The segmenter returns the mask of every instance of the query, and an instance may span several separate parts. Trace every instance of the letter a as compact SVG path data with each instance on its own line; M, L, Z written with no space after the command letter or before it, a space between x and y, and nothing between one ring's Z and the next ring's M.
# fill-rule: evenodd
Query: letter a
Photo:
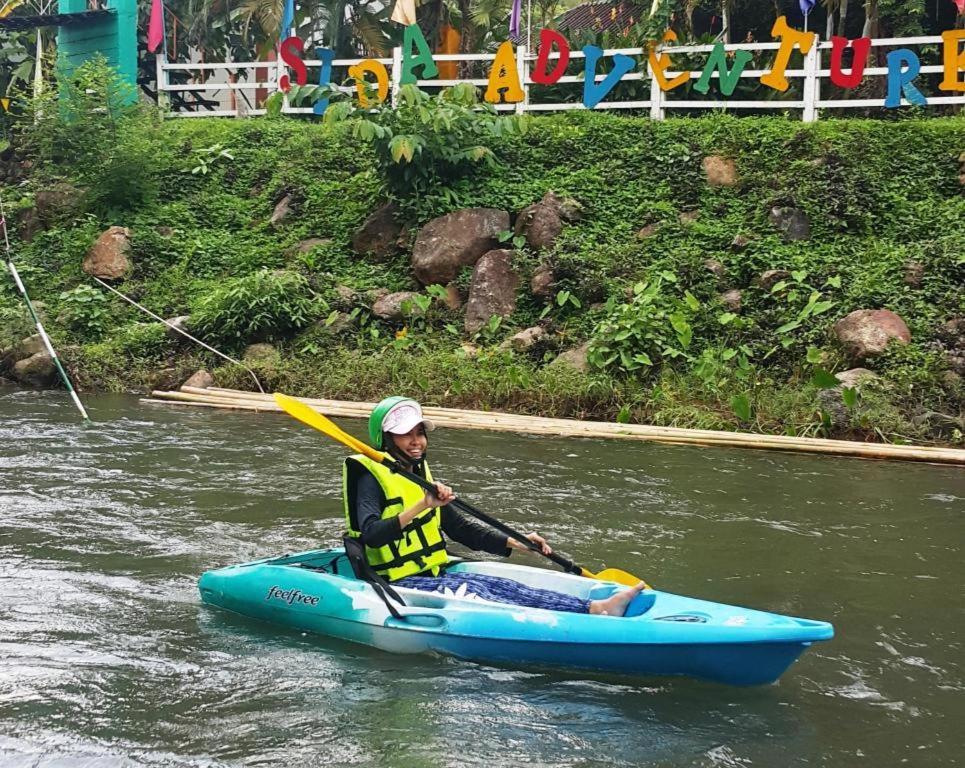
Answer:
M959 46L965 43L965 30L949 30L942 33L943 43L943 67L944 77L938 86L939 90L965 92L965 79L961 75L965 69L965 51L960 51Z
M781 92L788 90L789 84L785 74L791 54L795 47L799 47L803 54L808 54L817 36L812 32L802 32L791 28L787 25L785 16L780 16L772 27L772 37L780 38L781 44L771 70L760 78L761 83Z
M887 58L888 71L887 80L887 97L885 103L886 108L896 108L900 106L902 95L910 103L919 106L927 106L927 100L912 82L920 72L921 62L917 55L909 49L899 49L888 53Z
M504 103L516 103L524 100L524 93L521 86L511 41L504 41L500 46L496 54L488 80L488 85L484 97L485 101L495 104L500 102L501 92L504 92Z
M840 36L832 36L832 48L830 68L830 78L833 84L846 89L854 89L862 82L866 62L872 42L870 38L860 38L852 41ZM850 46L853 50L853 60L850 74L845 75L842 66L843 53Z
M596 46L588 45L583 48L585 61L583 102L586 108L593 109L617 84L621 78L635 67L636 63L631 57L621 54L614 54L613 68L600 84L596 85L596 66L604 51Z
M412 84L417 82L414 70L418 67L422 67L422 79L430 79L436 77L438 73L438 69L432 57L431 51L420 28L416 23L404 27L403 46L403 54L401 84ZM413 56L413 44L418 52Z
M726 60L726 54L723 44L718 42L715 46L709 57L698 83L694 85L694 90L704 94L708 93L712 74L715 68L719 74L719 89L722 95L727 96L732 95L740 79L741 74L753 57L750 52L742 50L735 51L734 66L728 72Z
M536 63L530 77L533 82L543 85L550 85L556 83L564 74L570 58L570 47L565 37L558 32L548 29L541 29L540 34L539 52ZM546 72L554 42L559 49L559 57L556 65L551 73Z

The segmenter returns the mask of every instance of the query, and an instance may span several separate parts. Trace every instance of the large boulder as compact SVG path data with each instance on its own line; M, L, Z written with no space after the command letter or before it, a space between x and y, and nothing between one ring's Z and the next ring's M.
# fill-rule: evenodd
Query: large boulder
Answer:
M773 207L770 212L769 219L772 225L781 232L785 241L809 240L810 236L810 220L806 213L798 208L788 207Z
M82 192L68 183L60 182L51 184L37 191L35 195L35 208L40 219L45 223L49 224L61 217L74 212L81 202Z
M518 216L515 227L515 235L525 235L528 246L537 251L551 248L562 231L563 220L573 220L580 217L573 212L579 210L579 204L571 200L565 200L549 190L539 202L531 205L522 210Z
M116 280L122 278L129 272L131 265L129 258L130 248L130 232L126 227L112 226L100 235L88 252L83 262L82 267L85 273L104 280Z
M420 294L409 291L402 291L388 294L377 299L372 306L372 314L381 319L392 322L399 322L414 314L418 313L418 308L413 301Z
M718 155L711 155L703 158L702 167L708 184L712 187L727 187L736 186L739 182L739 177L734 160Z
M276 204L270 219L270 226L277 228L289 217L291 210L292 199L290 195L286 194Z
M379 207L369 215L354 235L352 241L352 249L358 256L367 256L373 260L379 262L388 260L400 252L399 239L403 227L396 220L397 206L390 202Z
M910 331L902 318L891 310L856 310L834 324L834 335L852 360L859 361L881 354L892 340L905 345L911 341Z
M459 210L431 220L420 230L412 251L412 266L418 280L424 285L437 284L446 284L454 280L462 267L474 265L481 257L498 243L499 234L510 229L510 217L506 211L486 208L472 208Z
M212 375L206 369L200 369L193 374L182 384L182 388L189 387L205 389L214 386L215 381Z
M546 264L542 264L535 270L530 281L530 290L533 295L542 299L548 299L552 294L552 289L555 284L556 278L552 267Z
M38 333L25 338L13 348L12 353L14 361L18 361L26 359L38 353L47 352L46 347L40 334Z
M57 369L52 357L46 352L39 352L17 362L13 368L13 376L19 382L33 386L45 387L53 384L57 378Z
M519 285L519 277L512 267L513 250L498 249L489 251L481 257L475 265L466 306L465 329L470 334L475 333L495 315L507 318L516 308L516 291Z
M880 378L877 374L866 368L859 367L835 373L834 375L842 387L857 388L862 384Z
M757 281L761 288L767 292L770 293L777 284L792 277L789 271L781 269L773 269L766 271L760 275Z
M590 344L588 341L578 346L567 350L554 359L550 365L554 366L567 367L582 373L586 373L589 369L588 352Z

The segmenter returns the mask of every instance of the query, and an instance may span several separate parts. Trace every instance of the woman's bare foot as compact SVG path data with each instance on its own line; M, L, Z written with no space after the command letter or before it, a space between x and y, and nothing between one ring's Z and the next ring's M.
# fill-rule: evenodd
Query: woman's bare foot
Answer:
M645 582L640 582L635 586L619 592L604 600L597 600L591 601L589 608L589 613L622 617L625 613L629 604L646 586Z

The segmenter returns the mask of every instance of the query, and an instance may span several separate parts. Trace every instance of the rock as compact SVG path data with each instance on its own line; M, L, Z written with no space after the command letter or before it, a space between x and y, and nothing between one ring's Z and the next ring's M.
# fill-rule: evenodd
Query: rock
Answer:
M535 271L530 281L530 290L533 295L544 300L552 295L552 289L555 283L555 275L552 268L548 265L542 264Z
M510 229L510 215L504 211L486 208L461 209L426 223L419 233L412 251L412 265L417 278L424 286L435 283L446 284L454 280L462 267L474 265L482 256L497 244L499 233Z
M187 325L190 319L190 315L181 315L183 316L171 317L165 321L175 328L166 325L165 329L166 335L170 338L177 340L182 340L187 338L173 329L176 328L182 331L189 332Z
M938 330L938 336L948 345L954 348L961 349L965 349L965 317L953 317L943 323Z
M479 347L469 342L461 342L460 348L464 356L469 359L474 359L478 357L480 353Z
M562 207L563 201L552 192L547 192L540 202L529 206L522 210L517 218L514 231L516 235L524 235L530 248L538 251L551 248L562 231Z
M574 199L570 198L565 198L560 201L560 215L563 220L569 223L579 222L584 218L585 212L583 205Z
M965 418L929 410L918 413L910 419L912 424L933 434L949 436L957 432L965 432Z
M395 220L398 210L395 203L390 202L381 206L371 213L352 237L352 249L358 256L368 256L375 262L387 261L400 252L399 242L402 226Z
M278 350L272 344L266 343L256 343L247 346L244 351L243 356L243 360L253 362L264 361L269 360L278 356Z
M910 287L917 288L921 286L924 275L924 265L919 262L912 261L905 264L904 284Z
M965 354L960 352L950 351L946 353L946 362L950 372L961 376L965 376Z
M17 231L21 240L28 243L32 241L35 235L46 228L35 208L29 208L23 209L16 214Z
M19 382L33 386L44 387L52 385L57 379L57 370L53 359L46 351L38 352L16 362L13 368L13 376Z
M742 297L742 292L738 289L731 289L720 295L720 299L724 307L729 311L733 313L737 313L741 311Z
M658 222L656 223L652 223L645 226L638 230L636 234L637 239L644 240L654 236L661 228L662 224Z
M206 369L200 369L190 376L181 386L183 388L187 387L200 388L207 388L212 387L215 383L213 376Z
M355 305L359 298L357 292L353 289L344 285L337 285L335 291L337 298L337 302L340 307L344 309L350 309Z
M714 259L708 259L703 262L704 267L719 279L725 277L726 269L722 263Z
M15 346L11 352L12 358L14 362L26 359L36 354L46 352L46 347L40 334L39 333L25 338Z
M545 337L546 332L542 327L534 326L525 329L517 333L503 342L499 346L500 349L510 349L515 352L523 352L529 349Z
M697 221L700 217L700 212L696 209L691 211L685 211L680 213L678 218L681 225L687 226Z
M731 187L740 183L735 163L732 159L717 155L703 157L702 166L708 184L712 187Z
M156 233L162 237L168 238L172 237L175 233L174 228L167 226L157 226L155 229Z
M840 387L819 390L816 397L820 408L829 418L832 424L837 425L847 424L850 420L849 410L843 401L841 389Z
M578 346L565 351L555 358L550 365L555 366L563 366L568 367L585 374L589 369L588 357L589 341Z
M270 219L270 225L276 228L288 217L291 212L291 196L287 194L276 204Z
M400 322L412 315L421 314L421 310L415 305L414 301L420 294L409 291L386 294L372 304L372 313L380 319L392 322Z
M789 271L781 269L775 269L766 271L760 275L757 281L762 289L769 293L771 292L775 285L782 281L789 279L792 275Z
M122 278L129 272L131 265L128 257L130 250L130 231L125 227L113 226L100 235L88 252L83 262L82 267L85 273L106 280L114 280Z
M733 240L730 247L732 251L739 252L744 250L751 242L750 238L740 234L738 234Z
M379 288L375 289L370 289L366 291L364 295L370 306L376 302L381 298L388 295L389 291L383 288Z
M890 342L895 340L903 344L909 343L911 339L910 331L901 317L890 310L856 310L834 324L834 332L838 341L844 348L851 359L858 361L883 353Z
M337 335L341 334L355 327L356 323L348 312L338 312L333 320L329 321L327 320L319 321L316 325L322 330L330 334Z
M462 306L463 302L462 296L458 286L455 282L451 282L446 285L446 297L445 301L446 305L450 310L455 311L459 310Z
M37 191L35 195L35 206L37 214L41 221L47 224L52 223L62 216L72 213L77 209L81 201L82 193L79 189L67 183L59 182L45 187Z
M329 238L308 238L297 243L295 247L292 250L297 253L303 254L311 252L313 249L331 244L332 240Z
M475 333L494 316L508 317L516 308L516 293L519 283L519 277L512 267L513 251L504 249L490 250L478 260L474 269L466 306L465 329L470 334Z
M880 378L877 374L866 368L859 367L839 372L834 374L835 378L841 383L841 386L851 388L859 388L861 384Z
M0 387L14 386L16 383L11 380L0 376Z
M941 377L942 382L946 388L953 392L960 392L963 385L963 375L951 370L944 372Z
M806 213L798 208L788 207L773 207L770 212L769 219L772 225L781 232L785 240L789 242L793 241L806 240L810 238L810 222Z

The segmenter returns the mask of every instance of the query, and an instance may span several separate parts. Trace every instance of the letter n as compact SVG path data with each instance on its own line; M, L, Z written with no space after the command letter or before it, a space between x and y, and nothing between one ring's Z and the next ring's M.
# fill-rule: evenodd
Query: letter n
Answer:
M727 96L732 95L739 81L743 71L752 59L752 55L749 51L739 50L735 52L734 66L728 72L726 60L726 54L723 44L718 42L709 56L707 63L698 82L693 89L704 94L708 93L712 74L715 69L719 74L719 88L722 95Z

